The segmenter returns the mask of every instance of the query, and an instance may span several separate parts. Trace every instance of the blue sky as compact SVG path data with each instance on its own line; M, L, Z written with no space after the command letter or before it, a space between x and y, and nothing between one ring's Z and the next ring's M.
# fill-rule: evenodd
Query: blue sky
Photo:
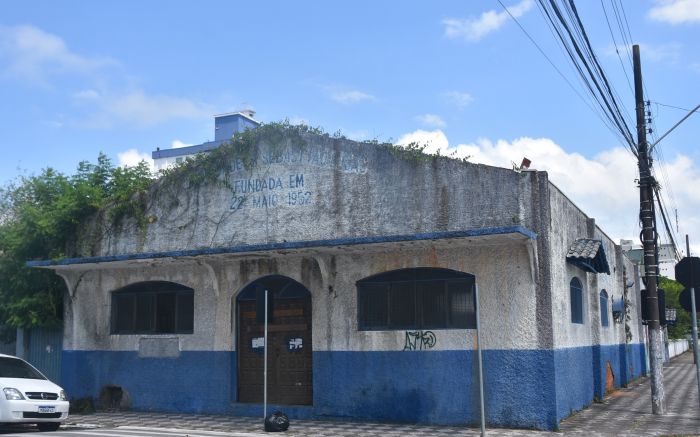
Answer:
M344 133L351 138L401 142L416 140L430 142L431 148L471 156L473 161L508 167L526 155L591 216L614 238L637 238L635 168L633 157L542 55L496 1L373 1L333 2L133 1L107 2L3 1L0 17L0 92L2 96L0 184L23 174L34 174L48 166L70 173L82 159L94 161L101 150L117 163L130 164L154 150L180 144L197 144L213 138L213 114L251 107L261 121L293 120ZM621 0L634 44L640 44L644 79L657 132L664 132L687 113L664 105L693 109L700 101L700 0L627 1ZM689 233L700 241L700 200L697 139L700 128L700 115L694 115L659 146L658 174L671 215L679 210L679 234ZM597 55L628 113L633 115L633 98L599 1L578 1L579 10ZM533 1L502 0L580 94L587 96ZM619 37L613 8L620 0L603 0L629 77L632 69Z

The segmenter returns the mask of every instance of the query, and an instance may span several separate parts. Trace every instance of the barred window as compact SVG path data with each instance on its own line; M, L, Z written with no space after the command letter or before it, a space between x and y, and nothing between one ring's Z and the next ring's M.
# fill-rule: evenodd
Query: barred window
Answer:
M571 322L578 324L583 324L583 291L581 282L578 278L574 277L570 283L570 292L571 314Z
M194 290L181 284L163 281L149 281L129 285L112 293L112 334L165 334L172 333L189 334L193 333L194 309Z
M365 330L454 329L472 329L476 327L474 292L474 276L469 274L446 269L430 268L415 268L390 271L357 281L358 299L358 330Z
M608 301L608 293L603 289L600 293L600 302L601 324L602 327L609 327L609 319L608 312L609 314Z

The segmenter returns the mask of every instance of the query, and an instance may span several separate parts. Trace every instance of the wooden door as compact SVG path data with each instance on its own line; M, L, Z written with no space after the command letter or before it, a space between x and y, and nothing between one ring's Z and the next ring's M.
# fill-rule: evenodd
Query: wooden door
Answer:
M305 297L283 298L275 295L272 300L272 319L268 326L268 402L272 404L297 405L312 405L312 370L311 305L310 296ZM263 388L264 326L256 320L256 300L238 300L239 325L238 344L238 402L263 403Z

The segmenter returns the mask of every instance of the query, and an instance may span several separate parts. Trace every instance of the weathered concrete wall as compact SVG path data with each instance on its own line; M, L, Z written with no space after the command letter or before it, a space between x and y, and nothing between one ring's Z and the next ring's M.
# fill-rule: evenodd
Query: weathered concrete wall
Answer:
M613 300L622 298L625 291L623 273L626 269L629 279L633 273L633 266L620 249L607 235L554 185L550 185L550 207L552 222L550 258L550 266L552 285L552 327L554 335L554 368L556 385L557 417L562 418L592 402L597 396L600 400L609 386L618 387L639 376L645 371L643 364L644 347L640 336L641 328L637 314L639 293L631 289L627 295L630 308L630 319L622 323L614 322L612 315ZM602 241L610 271L610 275L590 273L566 262L566 254L573 243L580 238L590 238ZM583 323L571 323L570 281L576 276L583 284ZM600 295L601 290L606 290L609 297L608 313L609 323L607 327L601 326ZM631 333L631 339L626 339L626 328Z
M238 292L255 279L272 274L288 276L306 286L312 293L314 350L341 350L358 351L381 350L402 350L405 342L405 331L357 331L357 292L355 283L362 278L390 270L413 267L441 267L474 274L481 291L481 306L484 329L482 335L484 347L495 349L538 349L536 322L536 287L528 240L523 239L506 244L502 241L491 245L472 245L465 241L448 244L424 242L413 249L380 245L346 253L306 255L300 254L275 255L263 258L160 262L147 266L116 269L92 269L86 272L65 310L66 331L65 348L73 350L105 350L138 351L144 337L179 338L180 350L234 350L235 298ZM195 307L194 334L156 336L110 335L111 292L134 282L162 280L183 284L195 290ZM472 330L439 330L435 350L474 349L475 335Z
M553 289L553 316L556 347L574 347L595 344L617 344L625 342L624 324L614 323L612 316L612 301L622 298L624 292L623 271L627 267L627 279L632 279L633 267L616 245L602 230L557 188L553 184L550 190L553 232L551 234L552 245L550 253ZM588 273L573 265L565 262L567 252L575 240L580 238L590 238L602 241L610 269L610 275ZM569 288L572 277L577 277L584 286L584 324L571 324L571 310ZM601 327L599 297L601 290L606 290L609 296L609 326L605 328ZM640 342L639 327L636 318L631 323L632 342ZM630 289L628 302L632 307L632 317L635 313L639 295Z
M530 206L531 178L528 173L519 174L508 169L473 164L447 158L411 158L381 146L319 136L309 135L304 146L289 144L260 144L254 151L255 165L248 170L239 159L230 163L232 171L225 183L195 187L186 177L156 184L147 198L147 227L141 230L134 220L126 220L114 228L107 213L99 220L106 231L92 227L97 233L86 232L83 240L77 245L76 256L114 255L147 252L162 252L266 243L413 234L458 230L520 226L531 229L533 212Z
M141 267L91 270L83 276L66 311L66 363L64 382L76 396L93 396L105 384L119 385L129 392L135 408L181 411L254 413L234 403L237 383L235 299L238 292L255 279L272 274L287 275L312 291L312 326L314 374L314 408L293 412L303 417L341 416L437 423L474 423L478 420L475 349L475 332L471 330L433 330L436 340L433 348L405 352L405 331L357 331L357 280L378 273L408 267L442 267L474 274L480 287L485 371L490 423L550 428L555 427L551 360L550 351L538 349L536 322L536 276L531 249L532 241L522 237L496 238L492 242L460 240L415 243L411 245L381 244L314 254L295 253L275 254L264 257L222 257L205 261L160 261ZM129 283L147 280L169 280L195 288L194 335L109 335L110 292ZM169 390L153 390L151 381L168 388L184 371L192 376L177 388L184 393L202 383L207 393L185 405ZM173 341L179 348L179 354L172 354ZM144 343L152 345L144 355ZM162 343L162 348L152 348L153 343Z

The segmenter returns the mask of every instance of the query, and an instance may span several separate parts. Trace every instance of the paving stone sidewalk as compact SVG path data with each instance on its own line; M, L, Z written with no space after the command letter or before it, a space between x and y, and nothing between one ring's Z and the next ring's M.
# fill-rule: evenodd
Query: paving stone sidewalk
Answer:
M664 369L664 379L669 413L664 416L652 416L648 378L643 378L629 387L616 391L602 402L594 404L562 422L560 432L488 428L486 434L497 436L540 436L555 437L563 435L584 436L623 436L700 435L700 414L694 366L691 353L686 353L671 361ZM246 432L252 435L276 435L263 433L262 418L203 415L133 412L101 412L96 414L71 416L66 428L85 426L103 427L136 426L231 432ZM358 422L347 422L293 419L285 436L354 437L362 436L373 437L405 436L409 437L472 436L479 435L479 430L475 428Z
M700 435L700 410L695 367L691 353L687 352L668 362L664 368L664 383L667 405L667 414L663 416L656 416L651 413L651 398L648 378L644 378L627 388L614 392L600 403L596 403L567 419L562 422L561 429L566 435L572 432L595 432L611 435L649 436L654 435Z

